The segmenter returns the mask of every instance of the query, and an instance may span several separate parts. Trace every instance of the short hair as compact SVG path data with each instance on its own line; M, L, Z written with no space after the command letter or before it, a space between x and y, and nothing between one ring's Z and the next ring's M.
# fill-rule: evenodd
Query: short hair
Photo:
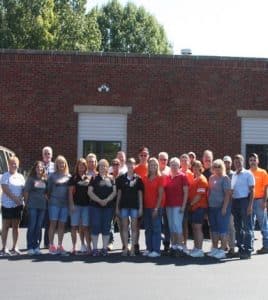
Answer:
M8 163L9 165L12 161L16 161L16 162L19 167L20 162L18 157L15 155L11 155L8 159Z
M69 174L69 168L68 163L65 157L61 155L58 155L55 161L55 171L57 172L59 171L58 164L61 161L63 161L65 164L64 174L66 175Z
M170 160L169 164L171 165L173 163L177 163L180 167L180 159L177 157L172 157Z
M207 149L207 151L206 149L203 153L203 157L206 156L210 156L213 160L213 152L212 151Z
M160 158L160 156L165 156L168 160L169 156L167 152L161 152L158 154L158 158Z
M234 157L234 161L236 159L240 160L244 162L244 158L242 154L236 154Z
M51 154L52 156L53 152L52 147L48 146L44 146L46 147L43 147L42 152L43 155L45 151L49 151Z
M139 153L143 152L147 152L149 155L149 151L148 147L144 146L142 146L141 148L140 146Z
M249 156L249 158L254 158L258 160L259 159L258 154L254 153L250 153Z
M112 158L111 165L113 165L114 163L118 163L120 166L120 160L118 158L114 158L113 160Z
M180 159L185 158L189 160L190 160L189 154L185 153L181 155L180 154Z
M195 153L191 151L192 152L188 152L189 159L191 155L195 160L196 158L196 154Z
M127 160L127 164L136 164L136 162L135 158L128 158Z

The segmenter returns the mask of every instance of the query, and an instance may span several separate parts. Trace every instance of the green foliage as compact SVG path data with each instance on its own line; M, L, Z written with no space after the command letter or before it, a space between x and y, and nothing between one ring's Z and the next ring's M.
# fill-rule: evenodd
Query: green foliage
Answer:
M138 7L130 3L123 7L117 0L113 0L109 2L101 8L96 7L86 13L86 4L87 0L0 0L0 48L27 49L58 50L96 51L115 52L150 53L152 54L159 53L166 54L171 52L171 48L168 42L164 29L153 16L146 12L143 7Z
M164 54L171 53L171 47L166 36L164 29L157 21L155 17L150 14L142 7L138 7L130 2L124 7L116 0L112 0L100 8L97 8L98 12L98 22L102 37L102 51L124 52L158 54Z

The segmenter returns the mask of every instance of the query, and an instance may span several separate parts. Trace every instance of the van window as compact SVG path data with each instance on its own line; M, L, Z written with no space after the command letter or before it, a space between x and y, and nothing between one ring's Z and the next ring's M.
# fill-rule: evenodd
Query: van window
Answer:
M0 150L0 174L2 174L8 171L8 168L6 159L5 154L3 150Z

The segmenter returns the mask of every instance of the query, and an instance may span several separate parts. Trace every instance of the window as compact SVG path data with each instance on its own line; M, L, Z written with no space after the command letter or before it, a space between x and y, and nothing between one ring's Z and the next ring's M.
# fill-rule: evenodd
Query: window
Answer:
M4 151L2 150L0 150L0 174L2 174L8 171L7 161L5 155Z
M256 144L247 144L246 147L246 158L247 168L248 166L248 157L250 153L254 153L258 154L259 158L259 167L268 170L268 145Z
M121 150L121 142L119 141L83 141L83 154L84 158L88 153L94 153L98 156L97 157L98 160L103 158L107 159L110 163L112 159L116 157L117 152Z

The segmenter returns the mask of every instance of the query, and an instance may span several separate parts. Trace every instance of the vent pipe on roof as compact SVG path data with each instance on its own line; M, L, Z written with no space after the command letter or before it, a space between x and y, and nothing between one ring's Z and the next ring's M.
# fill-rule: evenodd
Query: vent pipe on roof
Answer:
M183 49L181 49L181 55L191 55L192 53L191 49L187 48Z

